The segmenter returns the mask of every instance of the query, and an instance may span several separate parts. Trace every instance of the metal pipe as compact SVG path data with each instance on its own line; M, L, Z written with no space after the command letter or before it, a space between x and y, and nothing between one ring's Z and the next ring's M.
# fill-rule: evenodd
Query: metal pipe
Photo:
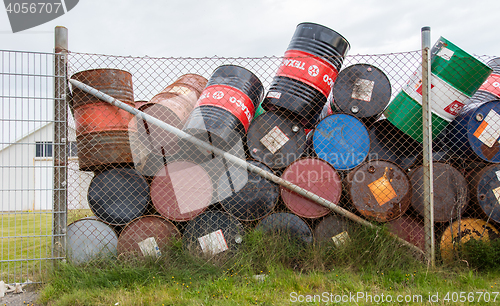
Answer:
M433 170L432 141L433 137L432 133L431 92L431 83L432 77L431 73L430 34L430 27L424 27L421 29L422 41L422 101L423 143L423 178L424 200L424 217L425 239L425 253L429 263L433 268L435 265L435 253L434 230L434 204L433 200L434 196L433 187Z
M108 95L74 79L68 81L74 86L102 100L118 107L132 114L149 123L156 125L161 128L204 149L212 152L222 157L228 161L266 179L274 182L303 196L319 204L331 209L335 212L352 220L362 225L372 228L377 228L377 226L342 208L334 203L323 198L292 183L249 163L245 160L239 158L215 147L160 120L144 113ZM419 252L422 253L422 250L410 243L394 235L402 243Z

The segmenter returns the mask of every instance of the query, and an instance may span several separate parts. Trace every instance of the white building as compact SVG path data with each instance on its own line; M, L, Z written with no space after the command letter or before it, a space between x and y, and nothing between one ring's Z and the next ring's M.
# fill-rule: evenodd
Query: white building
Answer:
M51 210L53 194L53 153L54 123L50 122L28 133L0 150L0 173L1 177L0 190L0 205L1 211L22 211ZM93 176L92 172L79 171L78 162L76 155L76 139L75 128L68 126L68 151L69 151L67 188L68 192L68 209L88 209L87 195L88 187Z

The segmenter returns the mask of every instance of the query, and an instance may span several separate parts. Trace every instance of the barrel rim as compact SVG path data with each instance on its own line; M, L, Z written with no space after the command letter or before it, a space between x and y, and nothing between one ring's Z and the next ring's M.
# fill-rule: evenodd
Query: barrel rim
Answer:
M74 76L79 76L87 73L88 74L101 71L116 71L121 73L125 73L131 76L132 78L132 74L128 71L122 69L114 68L93 68L95 69L91 69L79 71L73 74L70 78L75 79L77 78Z
M307 24L321 27L322 28L329 30L335 33L343 39L347 44L348 48L347 48L345 53L347 54L347 53L351 48L351 46L348 40L342 35L336 31L330 28L320 24L313 22L300 22L296 27L296 28L302 25L307 25Z

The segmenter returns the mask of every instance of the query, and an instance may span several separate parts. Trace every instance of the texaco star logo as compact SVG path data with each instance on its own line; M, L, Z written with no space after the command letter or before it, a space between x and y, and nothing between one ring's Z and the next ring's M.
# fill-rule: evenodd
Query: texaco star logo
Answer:
M319 69L316 65L312 65L308 68L308 72L312 77L316 77L319 73Z
M222 99L224 97L224 93L222 91L218 91L214 93L213 96L214 99Z

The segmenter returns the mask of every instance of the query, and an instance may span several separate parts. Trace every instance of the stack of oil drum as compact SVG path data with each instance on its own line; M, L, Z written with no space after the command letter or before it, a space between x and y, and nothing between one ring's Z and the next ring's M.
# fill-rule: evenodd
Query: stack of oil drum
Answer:
M266 94L262 81L251 71L235 64L216 67L208 79L196 74L183 75L148 101L133 101L132 76L127 72L114 69L98 69L79 72L71 77L110 95L199 139L297 185L349 210L370 221L389 224L391 231L421 248L424 246L421 100L420 76L417 71L408 83L391 101L392 91L390 81L381 69L370 64L359 63L342 68L349 46L348 41L335 31L317 24L301 23L297 28ZM213 152L171 134L74 88L73 93L80 170L95 172L87 195L94 217L78 220L68 226L68 256L73 262L83 263L98 255L130 254L159 256L171 239L181 236L186 247L193 252L211 257L230 253L242 243L246 227L285 233L306 244L315 241L339 244L348 240L352 224L320 205L228 162ZM500 59L488 63L495 72L445 39L441 38L432 50L433 96L436 100L433 117L436 148L444 153L434 165L435 195L434 219L442 229L442 249L446 249L453 238L444 228L453 221L468 216L462 222L464 227L489 226L492 235L497 232L490 221L500 222L500 211L496 209L500 198L499 129L495 120L499 112ZM463 167L464 161L473 157L477 167ZM467 213L469 199L480 214Z

